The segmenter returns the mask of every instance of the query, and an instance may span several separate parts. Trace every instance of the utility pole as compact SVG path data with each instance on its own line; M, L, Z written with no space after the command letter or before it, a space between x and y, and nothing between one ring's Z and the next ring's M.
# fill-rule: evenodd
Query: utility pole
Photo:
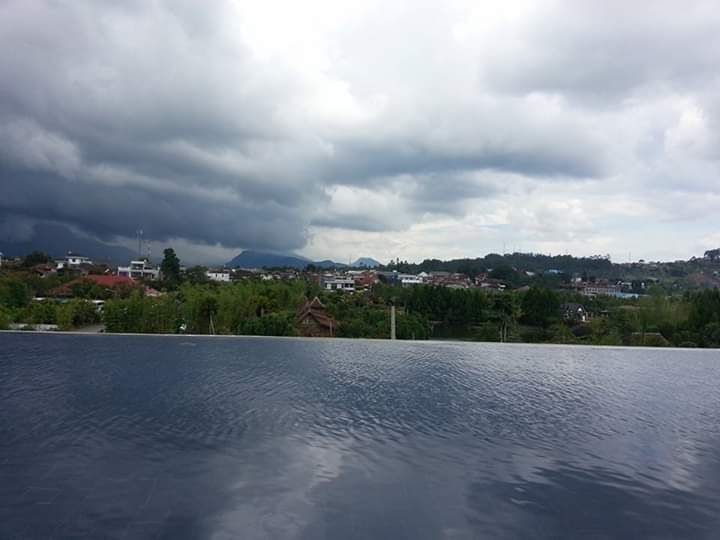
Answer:
M139 229L136 231L138 243L137 255L138 253L138 259L142 259L142 242L143 230Z
M395 304L391 305L391 324L390 339L395 341L396 337L396 315Z

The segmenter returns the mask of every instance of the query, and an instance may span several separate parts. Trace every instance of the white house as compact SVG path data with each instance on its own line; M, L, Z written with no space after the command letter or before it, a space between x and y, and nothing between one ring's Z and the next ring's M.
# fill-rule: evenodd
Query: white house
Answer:
M355 292L355 281L352 277L334 276L322 276L321 287L326 290L330 291Z
M57 269L71 268L75 268L79 267L83 265L92 265L93 261L88 257L79 254L68 252L64 259L57 264Z
M160 270L156 267L152 266L147 260L142 259L140 260L135 260L131 261L129 266L123 267L118 267L116 275L130 277L136 279L146 279L155 280L159 278L160 274Z
M206 273L207 278L212 281L223 282L231 282L231 274L230 270L226 269L208 269Z
M420 275L402 274L398 274L398 278L400 282L403 287L409 286L420 285L424 283L423 279Z

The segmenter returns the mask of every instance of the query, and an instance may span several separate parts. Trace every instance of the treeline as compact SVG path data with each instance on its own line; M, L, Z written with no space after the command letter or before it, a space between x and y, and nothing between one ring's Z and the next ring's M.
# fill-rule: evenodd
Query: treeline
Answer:
M136 292L125 298L107 300L103 315L107 332L154 333L174 333L287 336L297 335L296 318L299 309L309 297L320 296L327 308L328 314L338 322L337 337L389 338L390 329L389 309L386 305L375 303L371 297L324 293L314 284L300 280L290 282L248 280L230 284L183 284L175 291L159 297L147 297ZM424 317L399 311L397 318L397 336L401 339L427 339L430 335L430 327Z
M474 275L503 267L509 267L541 273L551 270L557 270L570 274L579 274L586 273L600 277L606 277L614 273L615 266L607 256L579 257L568 255L559 255L553 256L540 254L515 252L511 254L502 254L490 253L483 257L456 259L444 261L437 259L426 259L420 263L411 263L400 261L391 262L386 268L412 273L439 271L455 272L470 275Z
M507 292L499 294L488 294L479 290L430 287L394 288L378 286L375 294L385 302L404 306L407 312L429 322L432 329L431 336L489 341L503 341L594 344L605 345L639 345L701 347L720 347L720 290L716 289L690 293L677 297L656 294L636 299L620 299L609 296L584 297L578 294L534 287L526 292ZM569 304L580 305L586 310L588 319L584 321L565 319L563 306Z

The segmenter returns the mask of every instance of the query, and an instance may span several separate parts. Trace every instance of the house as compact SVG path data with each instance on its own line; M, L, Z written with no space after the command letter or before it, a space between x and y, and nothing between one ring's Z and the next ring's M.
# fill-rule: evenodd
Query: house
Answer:
M311 301L306 301L298 312L296 319L296 327L300 335L307 337L332 337L336 334L338 323L331 317L328 314L325 307L317 296Z
M612 284L606 281L600 281L602 282L590 283L583 283L577 284L580 294L587 296L605 295L614 296L621 292L622 292L621 287L615 284Z
M489 292L502 292L507 288L507 284L501 280L493 278L483 277L485 278L478 278L476 281L476 285L483 290Z
M56 272L65 275L88 275L88 268L93 265L93 261L88 257L78 254L72 252L68 252L64 259L57 262L56 267Z
M420 276L408 274L399 274L398 276L401 286L405 287L417 285L421 285L424 283L423 280Z
M31 270L34 274L41 278L44 278L50 275L57 273L57 269L55 265L45 263L41 263L33 266Z
M209 280L219 282L231 282L231 274L230 270L222 268L224 269L207 269L206 275Z
M72 252L68 252L65 258L59 263L58 268L74 267L78 267L84 265L92 265L93 261L88 257Z
M351 277L331 275L326 275L321 277L321 288L328 291L355 292L355 280Z
M86 284L97 285L102 288L115 293L119 289L136 288L140 285L129 277L122 276L102 275L89 275L64 284L49 291L49 295L55 297L74 297L73 287L77 285Z
M160 272L159 268L155 267L146 259L132 260L129 266L123 267L118 267L117 271L117 275L121 277L127 277L135 279L142 279L157 280L160 276Z
M68 275L87 275L89 267L93 265L93 261L88 257L78 254L72 252L68 252L64 259L57 261L55 271L61 274Z
M375 285L379 282L379 278L375 272L362 272L353 276L354 281L356 290L370 290Z
M569 322L587 322L589 319L589 314L583 305L576 303L566 303L561 305L561 315L564 321Z

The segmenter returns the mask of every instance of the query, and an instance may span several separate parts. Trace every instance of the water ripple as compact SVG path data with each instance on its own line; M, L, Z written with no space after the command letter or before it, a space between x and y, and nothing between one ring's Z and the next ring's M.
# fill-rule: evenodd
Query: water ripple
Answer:
M720 367L717 352L354 341L34 335L0 335L0 537L141 537L204 538L519 538L713 538L720 529Z

